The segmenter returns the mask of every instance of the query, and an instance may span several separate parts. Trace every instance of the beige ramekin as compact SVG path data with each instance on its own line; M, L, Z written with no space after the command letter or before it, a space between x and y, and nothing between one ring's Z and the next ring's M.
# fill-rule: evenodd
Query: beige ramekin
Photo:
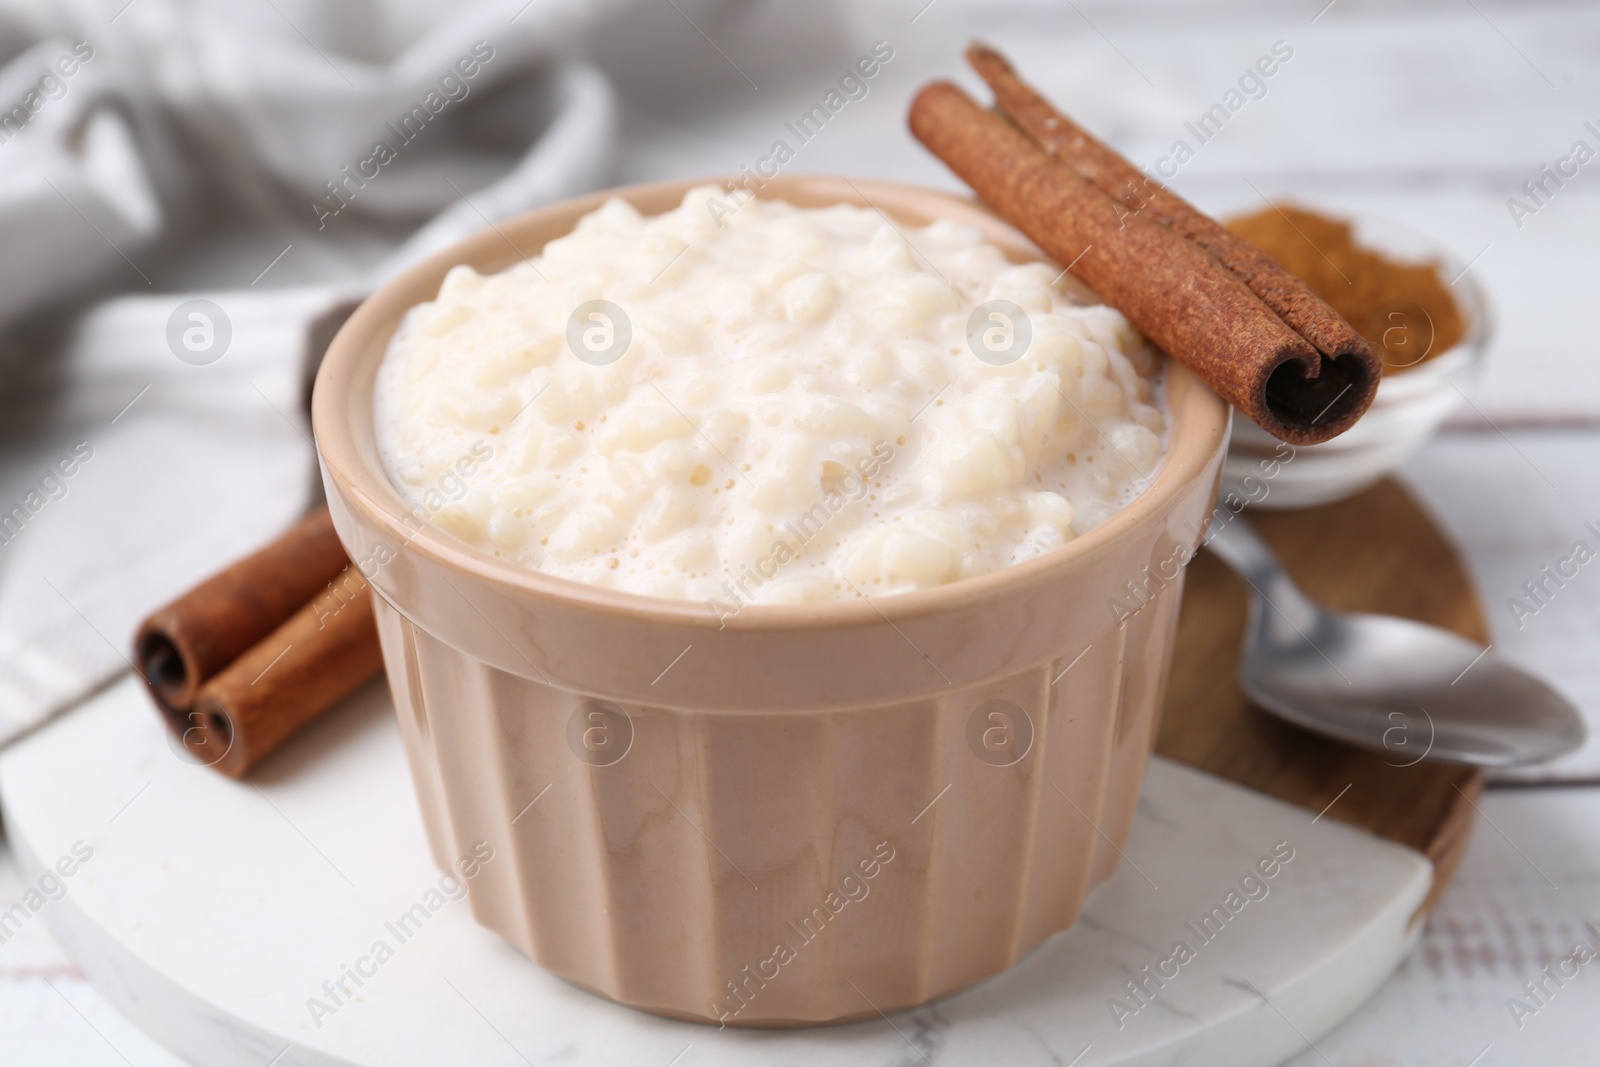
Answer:
M382 469L373 429L373 378L394 328L407 308L434 297L446 271L458 262L494 272L537 252L612 195L651 215L677 205L692 181L636 186L551 206L490 229L416 266L367 299L334 339L317 377L312 415L327 493L339 536L371 580L388 674L431 848L441 868L472 861L472 913L549 971L619 1002L666 1015L739 1025L786 1026L845 1020L915 1006L1002 970L1075 920L1086 892L1112 874L1132 817L1163 697L1185 560L1212 506L1228 430L1228 408L1179 365L1168 366L1172 422L1167 453L1151 487L1110 521L1052 553L983 577L904 595L822 605L749 607L721 620L703 604L646 598L511 568L411 515ZM977 225L1018 260L1041 258L1032 245L978 205L948 194L886 182L798 176L770 181L762 194L804 205L867 203L911 227L942 218Z

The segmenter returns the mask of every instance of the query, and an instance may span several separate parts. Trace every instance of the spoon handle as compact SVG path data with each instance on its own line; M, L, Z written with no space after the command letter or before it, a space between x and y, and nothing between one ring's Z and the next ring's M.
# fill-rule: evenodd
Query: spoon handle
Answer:
M1210 527L1204 545L1256 589L1257 594L1276 604L1301 604L1305 598L1289 577L1273 552L1248 521L1230 514L1228 518Z
M1308 635L1320 632L1326 619L1325 609L1306 596L1292 580L1268 545L1246 520L1231 515L1208 532L1207 547L1246 581L1253 589L1250 629L1255 638L1271 646L1291 647L1309 641Z

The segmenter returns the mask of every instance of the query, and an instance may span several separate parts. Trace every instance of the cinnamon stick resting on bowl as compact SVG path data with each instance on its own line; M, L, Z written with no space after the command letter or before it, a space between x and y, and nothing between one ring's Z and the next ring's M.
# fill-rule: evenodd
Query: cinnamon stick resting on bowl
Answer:
M134 660L156 704L188 756L236 779L379 671L381 661L367 582L350 565L324 506L271 544L223 570L145 619L135 638Z
M911 104L910 127L919 140L971 186L981 199L1120 311L1152 341L1199 375L1210 387L1275 436L1298 445L1325 441L1351 426L1372 402L1381 373L1381 361L1365 339L1306 287L1267 256L1158 185L1109 148L1088 135L1021 82L999 54L979 44L968 53L975 67L996 90L998 104L1017 125L983 108L952 83L938 81L923 88Z

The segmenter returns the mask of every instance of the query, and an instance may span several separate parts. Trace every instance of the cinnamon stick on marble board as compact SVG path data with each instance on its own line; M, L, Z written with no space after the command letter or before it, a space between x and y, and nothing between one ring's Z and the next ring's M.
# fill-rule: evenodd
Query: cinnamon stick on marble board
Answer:
M347 567L320 593L275 630L202 685L194 702L193 715L202 734L198 741L218 771L238 779L276 749L379 672L382 666L369 586L356 570Z
M321 507L269 545L212 576L145 619L135 637L134 660L160 713L193 759L234 777L241 777L284 742L376 674L381 664L368 584L351 565L336 535L327 508Z

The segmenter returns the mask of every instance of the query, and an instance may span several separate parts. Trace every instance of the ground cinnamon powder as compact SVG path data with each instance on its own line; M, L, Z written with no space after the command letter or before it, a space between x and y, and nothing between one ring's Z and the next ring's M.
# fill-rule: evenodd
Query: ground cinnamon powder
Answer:
M1255 244L1306 283L1377 348L1384 361L1384 374L1402 371L1451 349L1464 337L1466 326L1462 312L1442 278L1438 263L1398 261L1355 243L1350 223L1292 206L1280 205L1226 222L1229 229Z

